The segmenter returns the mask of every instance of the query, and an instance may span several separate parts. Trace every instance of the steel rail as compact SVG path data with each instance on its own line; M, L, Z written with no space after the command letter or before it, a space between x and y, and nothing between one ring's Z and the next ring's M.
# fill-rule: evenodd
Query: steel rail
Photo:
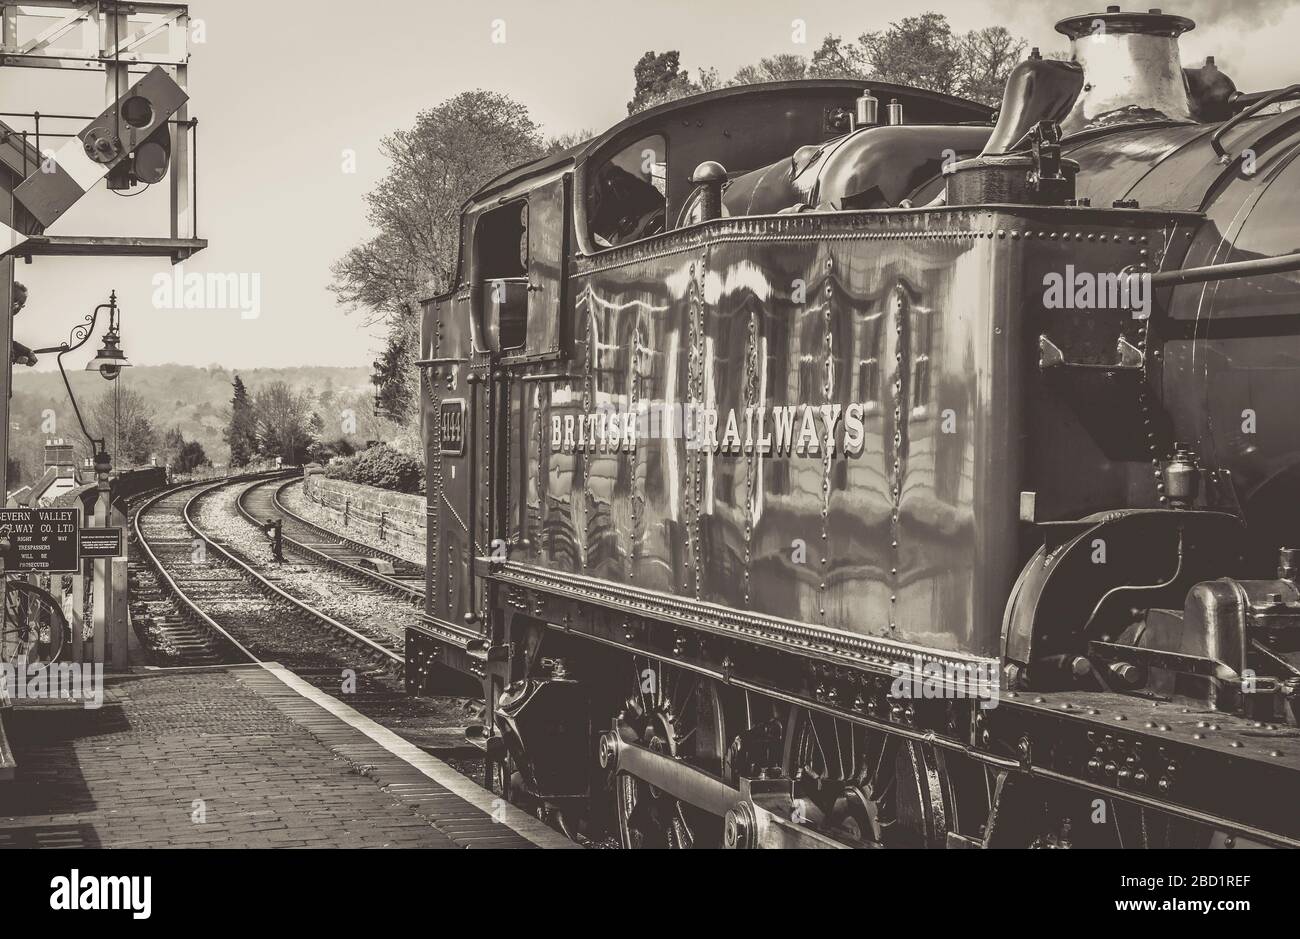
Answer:
M375 641L290 594L259 573L232 550L225 547L201 530L191 516L191 510L198 499L207 494L206 490L188 501L182 511L183 518L189 528L215 550L250 576L263 591L279 597L310 617L324 623L334 630L343 634L350 640L386 660L390 664L405 667L405 657Z
M205 626L236 649L252 663L261 663L260 659L196 604L180 587L162 563L144 535L141 526L141 518L158 502L188 488L205 487L204 492L227 484L230 480L222 480L214 483L206 480L163 489L146 496L146 501L138 507L132 515L132 527L136 542L143 550L155 571L168 588L174 598L203 622Z
M281 530L281 542L290 549L326 566L333 567L401 594L414 601L423 601L424 590L376 571L371 571L344 561L289 537ZM273 504L285 517L301 523L331 538L338 539L345 546L356 545L359 551L369 551L389 559L405 561L397 556L354 541L315 524L286 508L279 499L280 492L296 480L289 479L272 496ZM249 486L236 501L237 509L247 521L260 527L264 523L247 509L243 499L257 487Z
M381 586L404 594L420 605L416 611L422 620L435 624L436 628L460 633L458 638L441 636L442 641L450 641L480 661L486 661L486 652L472 649L469 644L482 638L481 634L464 632L454 624L445 622L431 616L421 608L425 593L423 586L391 578L379 572L356 566L285 536L282 531L282 541L287 542L291 550ZM345 545L356 547L360 553L368 553L426 569L422 565L362 542L343 536L296 513L281 502L278 496L296 480L288 480L274 493L273 504L286 517L328 537L337 539ZM255 524L262 524L255 517L245 512L245 517Z
M167 570L143 533L140 520L160 499L190 487L201 489L181 506L180 519L190 531L218 554L249 576L261 591L281 598L310 619L323 624L346 637L349 641L380 657L389 666L405 666L405 658L283 590L258 573L254 568L200 529L192 515L192 510L199 499L224 486L258 479L257 474L218 481L201 481L170 488L150 497L134 514L133 527L137 541L143 548L153 567L176 599L223 639L229 642L252 662L261 663L259 659L187 595Z

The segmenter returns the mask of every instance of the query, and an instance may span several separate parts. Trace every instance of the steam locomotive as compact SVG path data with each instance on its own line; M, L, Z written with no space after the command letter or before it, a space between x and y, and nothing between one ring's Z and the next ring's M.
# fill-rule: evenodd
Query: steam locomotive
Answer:
M1300 732L1300 423L1293 400L1300 377L1300 161L1300 86L1245 94L1213 64L1183 68L1177 38L1195 25L1178 14L1109 10L1058 22L1074 49L1069 62L1032 56L1011 73L1001 109L886 82L815 80L726 88L647 109L573 149L526 164L488 183L464 206L456 287L424 303L420 362L428 492L427 609L407 636L407 683L413 694L481 693L489 715L478 732L508 794L578 839L616 839L625 847L1228 847L1300 845Z

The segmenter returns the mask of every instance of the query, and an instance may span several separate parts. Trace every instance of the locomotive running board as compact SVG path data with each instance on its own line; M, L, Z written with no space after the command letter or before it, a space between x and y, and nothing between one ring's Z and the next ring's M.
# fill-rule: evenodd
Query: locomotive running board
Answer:
M568 600L574 600L691 629L703 631L785 651L790 651L888 673L892 664L909 665L919 660L961 669L996 668L996 660L965 653L934 649L901 641L859 634L737 609L720 604L656 592L624 583L614 583L573 572L555 572L525 564L482 557L475 560L475 574L498 583L540 591Z
M720 636L822 662L814 667L819 688L815 698L796 688L782 688L749 673L672 656L671 661L738 687L799 706L822 709L850 721L961 753L983 764L1074 787L1173 815L1257 842L1300 848L1300 825L1278 831L1253 801L1242 802L1237 794L1250 788L1289 792L1300 772L1300 736L1285 726L1253 723L1234 715L1207 710L1195 713L1175 703L1110 692L1004 690L996 707L982 707L972 699L964 701L972 726L945 727L936 715L894 715L892 709L871 713L844 706L870 684L858 676L875 674L875 687L911 655L930 661L983 662L960 654L920 650L901 642L841 633L621 584L616 595L609 583L579 574L550 572L519 563L479 561L480 574L506 589L505 603L561 631L657 658L668 656L664 641L657 648L643 640L638 621ZM581 605L616 615L578 618ZM1228 781L1224 786L1206 786L1209 778ZM1099 745L1107 752L1096 760Z

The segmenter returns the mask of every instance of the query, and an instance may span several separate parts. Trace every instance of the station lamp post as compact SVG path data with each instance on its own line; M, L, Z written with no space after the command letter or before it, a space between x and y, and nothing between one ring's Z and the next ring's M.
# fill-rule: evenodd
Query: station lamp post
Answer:
M108 310L108 328L98 353L86 366L86 371L98 371L105 380L112 382L118 378L122 369L131 365L120 346L119 322L115 291L111 291L109 302L99 305L72 330L68 339L57 346L33 350L33 354L56 353L56 360L81 430L93 448L97 495L93 525L98 528L108 527L111 516L110 474L112 467L111 455L107 452L105 438L92 435L85 423L62 361L63 356L84 346L92 337L101 311ZM93 593L93 627L95 637L106 637L111 627L114 634L112 638L114 664L123 665L127 663L126 640L123 623L110 623L110 606L116 606L119 599L124 605L126 584L124 567L120 574L121 582L113 585L109 559L98 558L94 560ZM96 638L96 645L100 647L101 638Z
M84 346L93 335L101 310L108 310L109 318L108 328L98 353L86 366L86 371L98 371L105 380L115 381L123 368L131 366L120 346L119 312L116 303L115 291L111 291L109 302L100 305L70 332L69 339L56 346L33 350L34 355L56 353L56 360L81 430L94 449L94 462L97 477L103 480L102 490L107 488L107 478L111 468L111 456L106 450L106 438L93 436L86 426L62 361L63 356Z

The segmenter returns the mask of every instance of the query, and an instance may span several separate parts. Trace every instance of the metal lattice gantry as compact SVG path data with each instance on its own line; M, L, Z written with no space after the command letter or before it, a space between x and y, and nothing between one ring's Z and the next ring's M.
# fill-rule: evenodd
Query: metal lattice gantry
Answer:
M13 197L20 188L32 183L39 195L47 196L66 180L73 187L59 205L59 213L103 178L102 165L88 157L66 161L67 144L72 144L73 157L82 157L75 139L117 102L141 75L161 69L180 88L182 102L186 86L192 26L187 4L110 0L35 0L0 2L0 67L50 69L104 74L102 100L89 92L83 114L42 113L36 100L32 109L5 113L0 126L0 193L10 196L0 200L0 232L8 243L0 253L0 310L13 309L14 260L36 256L165 257L178 263L207 245L199 236L194 181L196 126L183 103L167 112L166 122L170 156L165 177L169 188L168 218L154 237L47 234L28 205ZM114 629L125 623L126 567L95 560L96 617L107 617L112 597ZM12 316L0 316L0 347L7 359L0 371L0 451L8 454L11 375ZM0 497L7 493L6 463L0 463ZM110 520L106 501L96 512L101 526ZM60 150L45 146L45 138L66 141ZM33 183L44 169L49 183ZM97 623L97 632L103 632L107 619Z
M111 104L130 86L133 77L161 66L182 89L186 88L191 24L187 4L102 0L27 0L17 3L0 3L0 65L7 67L40 68L104 73L104 104ZM192 174L196 126L189 118L187 106L182 106L170 122L171 160L168 176L170 193L168 234L146 238L46 235L33 239L20 253L24 255L127 256L168 256L177 261L206 246L198 237ZM29 140L40 133L40 119L57 120L59 116L34 113L36 128L25 128Z
M3 43L0 61L7 66L84 69L102 71L113 65L124 64L136 71L145 71L154 64L182 68L188 63L188 9L187 5L145 2L122 3L67 0L28 0L22 3L3 3ZM157 40L166 38L161 48Z

